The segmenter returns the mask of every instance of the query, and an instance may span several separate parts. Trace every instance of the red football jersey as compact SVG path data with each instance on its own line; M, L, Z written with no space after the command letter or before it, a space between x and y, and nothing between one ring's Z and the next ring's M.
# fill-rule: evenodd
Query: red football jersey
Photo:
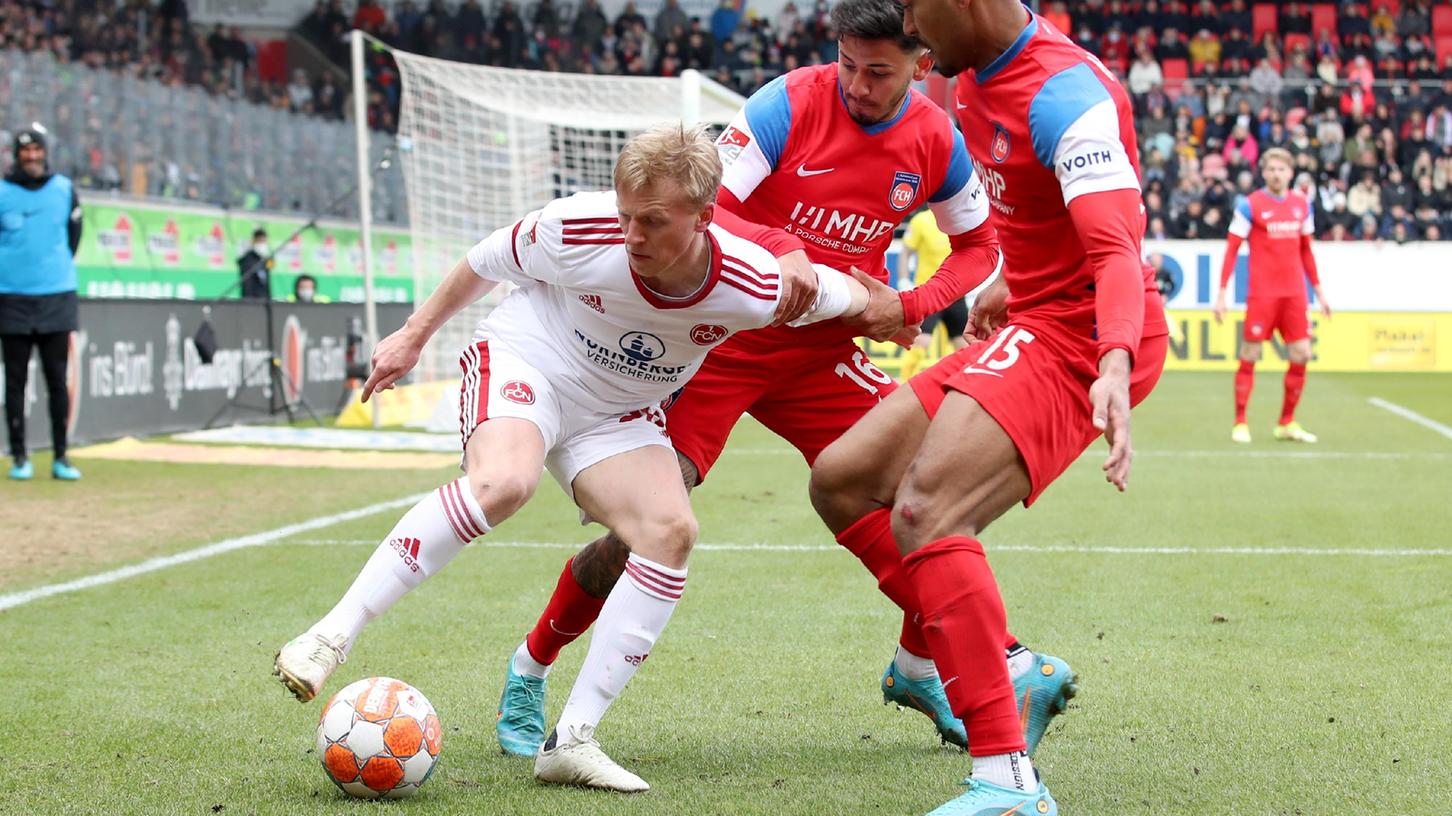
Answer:
M1299 192L1290 189L1280 198L1261 188L1238 201L1229 228L1231 234L1247 239L1249 254L1248 298L1305 297L1307 272L1302 259L1302 236L1314 234L1314 217L1311 203Z
M860 125L846 112L835 63L794 70L756 91L716 142L724 164L722 187L740 202L737 213L749 221L786 230L802 239L811 260L845 271L853 265L886 282L888 278L885 255L897 226L926 201L946 234L957 235L976 229L988 220L988 206L959 134L941 108L916 91L910 90L895 117L873 125Z
M1095 322L1095 273L1068 212L1068 203L1082 195L1115 190L1140 190L1139 171L1131 104L1125 91L1097 59L1070 41L1043 18L1033 14L1014 44L984 70L964 72L957 84L956 108L977 172L987 190L1004 254L1010 316L1030 310L1092 330ZM1151 269L1144 264L1144 337L1168 332Z

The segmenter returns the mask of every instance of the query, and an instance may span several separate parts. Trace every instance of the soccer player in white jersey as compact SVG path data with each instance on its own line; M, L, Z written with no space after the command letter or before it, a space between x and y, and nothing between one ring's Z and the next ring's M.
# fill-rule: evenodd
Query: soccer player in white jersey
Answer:
M617 160L614 192L584 193L555 201L475 245L404 327L379 343L362 398L389 387L413 368L426 341L449 318L505 280L519 285L480 325L462 356L461 425L466 475L439 488L402 517L331 612L278 652L273 673L303 702L314 697L349 652L362 627L519 509L531 496L546 467L587 516L605 525L630 546L626 580L618 582L604 605L582 670L556 727L536 756L535 775L540 781L630 791L647 791L648 784L604 755L593 735L608 706L647 657L682 595L697 528L669 438L661 403L684 384L710 351L734 332L770 325L782 295L777 264L769 251L711 222L722 170L716 147L702 130L656 128L631 140ZM818 266L818 294L803 323L862 312L869 296L861 283L830 268Z

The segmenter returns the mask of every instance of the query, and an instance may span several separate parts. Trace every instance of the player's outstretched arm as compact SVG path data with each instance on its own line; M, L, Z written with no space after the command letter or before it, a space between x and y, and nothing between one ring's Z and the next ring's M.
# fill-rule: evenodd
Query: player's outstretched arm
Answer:
M771 252L780 266L780 282L782 293L772 324L778 326L791 323L804 315L811 308L818 293L818 280L800 239L781 229L767 227L748 221L737 213L742 205L729 190L723 187L719 192L713 221L729 232L759 245Z
M406 321L404 326L379 342L372 355L370 374L362 389L361 401L366 403L374 393L393 388L395 383L415 367L425 344L441 326L462 309L487 294L497 283L479 276L466 258L460 260L426 301Z

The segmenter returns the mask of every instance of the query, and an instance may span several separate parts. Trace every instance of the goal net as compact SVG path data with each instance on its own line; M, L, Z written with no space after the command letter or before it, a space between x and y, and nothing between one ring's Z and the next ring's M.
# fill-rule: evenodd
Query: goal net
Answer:
M614 160L628 138L651 126L671 121L725 125L746 100L740 96L692 71L679 78L629 77L555 73L477 66L393 51L403 81L399 141L412 232L416 304L423 302L472 243L553 199L581 191L611 188ZM478 321L504 294L498 291L451 320L425 348L416 381L453 380L459 378L457 359Z

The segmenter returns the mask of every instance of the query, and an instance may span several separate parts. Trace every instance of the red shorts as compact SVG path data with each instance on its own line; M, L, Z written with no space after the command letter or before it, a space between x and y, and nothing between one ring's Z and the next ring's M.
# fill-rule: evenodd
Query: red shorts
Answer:
M778 339L784 332L774 332L755 339L751 333L735 336L711 352L701 368L669 406L667 416L673 447L695 465L702 481L718 459L736 422L747 413L794 446L811 465L820 453L897 386L896 382L872 363L852 340L787 344Z
M947 391L958 391L974 399L1005 430L1026 464L1032 490L1023 503L1029 506L1101 433L1093 427L1088 391L1098 376L1096 340L1051 321L1036 321L1023 315L988 339L959 350L908 382L930 416L935 415ZM1143 338L1136 354L1129 392L1132 405L1144 400L1159 379L1167 351L1167 335Z
M1270 339L1273 331L1278 332L1283 343L1292 343L1309 337L1308 300L1303 296L1247 298L1243 337L1246 342L1259 343Z

